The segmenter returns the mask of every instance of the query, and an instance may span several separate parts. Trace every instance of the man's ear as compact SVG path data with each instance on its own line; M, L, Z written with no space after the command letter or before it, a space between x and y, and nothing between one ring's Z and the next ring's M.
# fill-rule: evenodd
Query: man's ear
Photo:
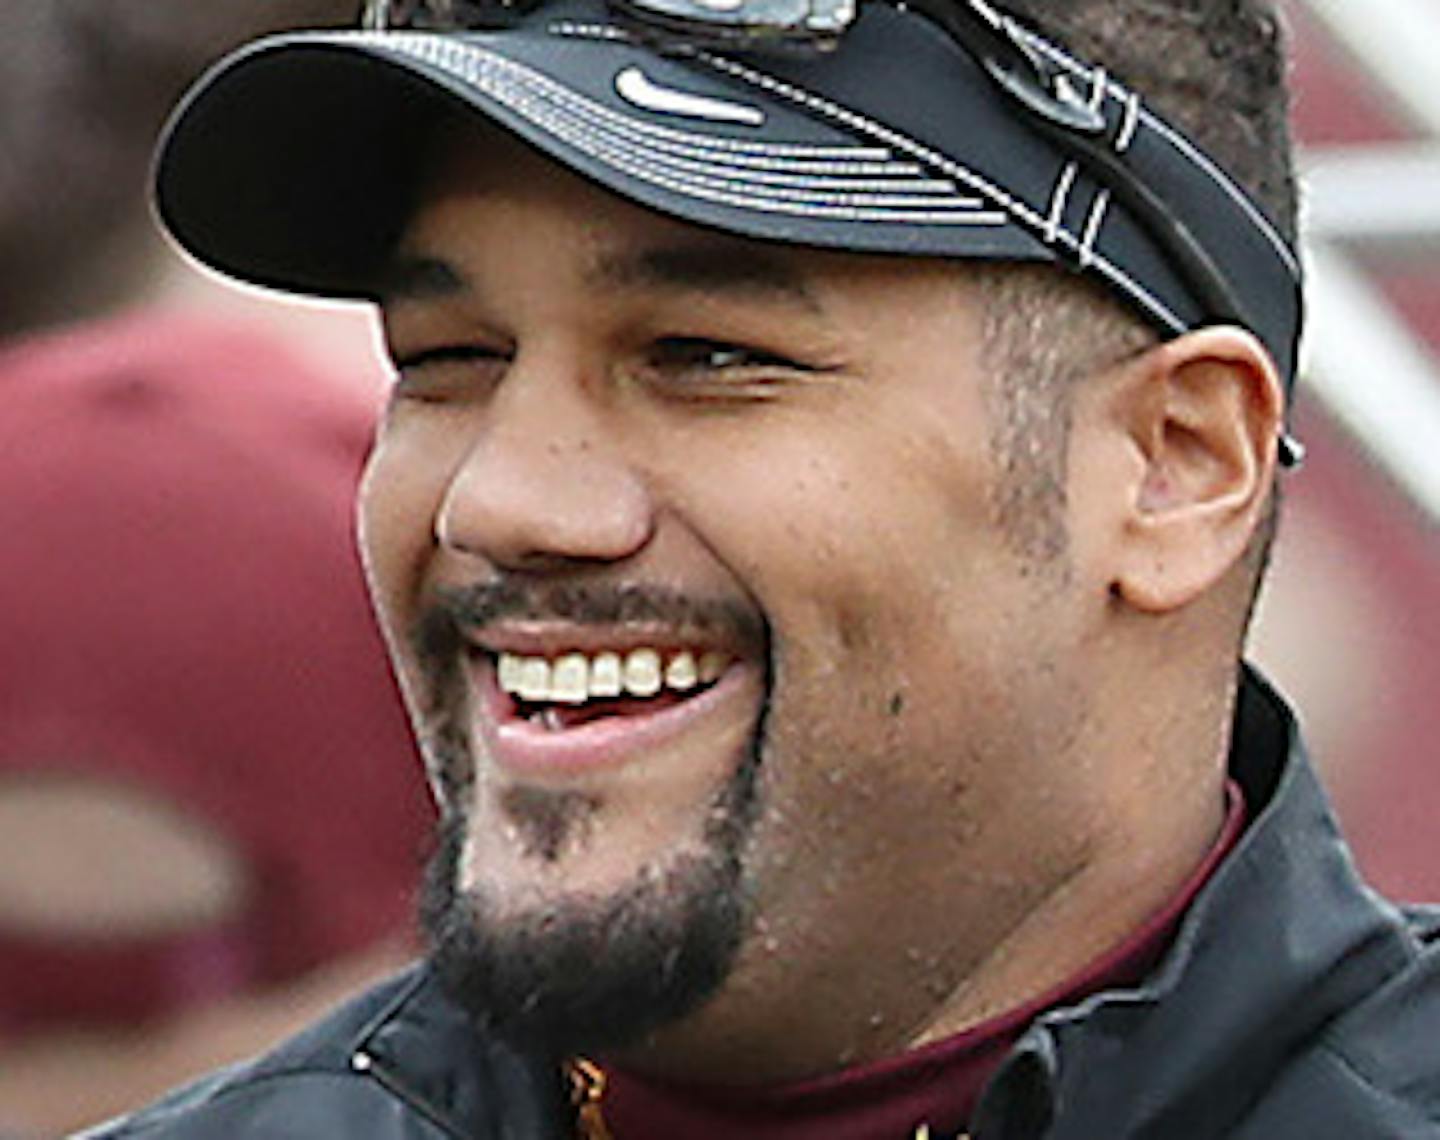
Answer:
M1225 325L1199 330L1163 344L1129 362L1119 380L1114 407L1132 460L1124 466L1133 475L1123 507L1122 540L1113 583L1115 592L1134 608L1159 614L1181 608L1217 583L1244 554L1264 512L1272 482L1284 412L1284 390L1269 355L1250 332Z

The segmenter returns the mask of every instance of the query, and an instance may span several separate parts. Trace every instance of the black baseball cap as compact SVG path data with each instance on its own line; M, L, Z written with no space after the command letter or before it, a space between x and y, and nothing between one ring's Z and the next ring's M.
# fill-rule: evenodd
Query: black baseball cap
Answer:
M305 32L264 38L223 60L188 94L166 130L156 164L156 198L160 217L183 248L213 268L251 283L334 298L371 298L413 202L429 129L447 112L478 113L611 192L668 215L748 237L827 248L918 256L1056 263L1100 278L1167 336L1219 322L1247 326L1265 344L1287 386L1293 381L1303 312L1299 260L1261 209L1211 160L1100 66L1078 60L982 0L929 0L925 7L861 0L848 27L813 50L759 50L752 41L699 43L682 28L647 26L614 0L533 1L523 12L506 4L500 26ZM716 12L734 10L749 0L685 0Z

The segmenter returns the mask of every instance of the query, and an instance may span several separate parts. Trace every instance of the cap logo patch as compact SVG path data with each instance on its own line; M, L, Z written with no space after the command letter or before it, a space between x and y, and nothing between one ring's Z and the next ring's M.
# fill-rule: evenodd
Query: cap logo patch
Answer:
M737 123L757 127L765 122L764 112L757 107L695 94L660 85L651 80L639 67L629 66L617 73L614 80L615 89L621 97L636 106L649 111L719 122Z

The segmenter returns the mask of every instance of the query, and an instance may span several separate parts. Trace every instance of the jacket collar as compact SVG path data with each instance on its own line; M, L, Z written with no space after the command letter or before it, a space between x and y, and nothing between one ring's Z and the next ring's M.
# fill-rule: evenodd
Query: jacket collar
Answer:
M1167 956L1141 987L1100 993L1074 1006L1054 1009L1038 1019L993 1081L981 1105L976 1128L981 1137L1041 1134L1061 1138L1122 1136L1224 1135L1259 1097L1289 1056L1322 1025L1374 988L1376 978L1401 967L1407 959L1404 917L1363 884L1303 747L1293 716L1281 698L1248 665L1241 676L1229 766L1256 814L1247 832L1192 905Z
M350 1065L378 1081L413 1111L456 1140L543 1140L573 1135L573 1115L563 1089L559 1065L522 1052L478 1028L464 1012L445 998L435 977L422 965L395 997L355 1037L350 1046Z

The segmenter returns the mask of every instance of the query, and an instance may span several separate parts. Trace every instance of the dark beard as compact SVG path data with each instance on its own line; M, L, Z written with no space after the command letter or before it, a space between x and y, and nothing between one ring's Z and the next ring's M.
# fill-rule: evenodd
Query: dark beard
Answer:
M601 1053L628 1045L693 1011L718 989L732 969L748 919L742 855L755 815L758 757L752 752L712 804L702 850L641 873L627 888L600 899L562 902L550 910L504 915L483 892L456 889L467 824L458 812L442 823L439 846L426 871L421 920L428 939L430 961L447 994L481 1025L507 1039L557 1055Z

